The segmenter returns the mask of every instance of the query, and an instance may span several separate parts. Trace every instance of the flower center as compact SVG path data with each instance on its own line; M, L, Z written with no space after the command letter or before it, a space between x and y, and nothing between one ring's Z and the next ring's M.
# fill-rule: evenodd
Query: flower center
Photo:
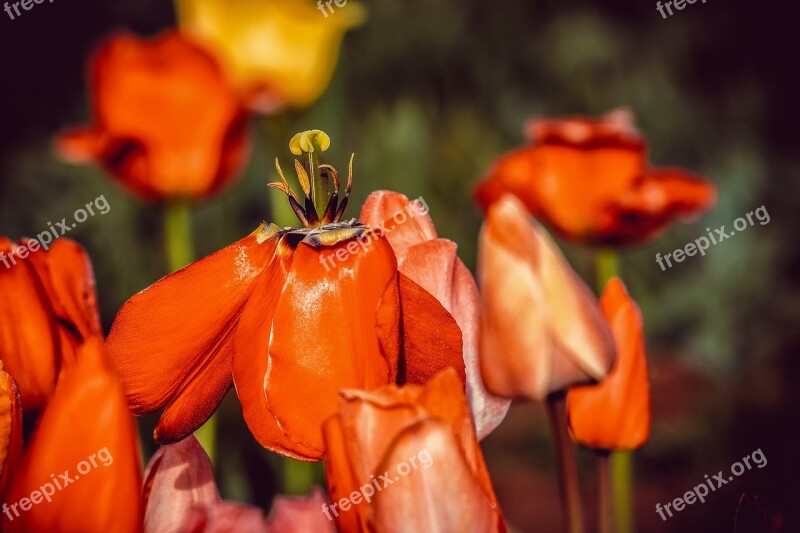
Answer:
M345 210L352 187L352 169L354 153L350 159L348 177L343 197L339 201L339 192L340 182L338 173L333 166L325 164L321 154L330 147L330 137L320 130L310 130L294 135L290 141L289 146L292 153L301 159L295 159L295 170L303 195L302 202L290 187L276 157L276 168L282 181L270 183L267 185L281 190L287 197L291 207L304 227L315 227L339 222Z

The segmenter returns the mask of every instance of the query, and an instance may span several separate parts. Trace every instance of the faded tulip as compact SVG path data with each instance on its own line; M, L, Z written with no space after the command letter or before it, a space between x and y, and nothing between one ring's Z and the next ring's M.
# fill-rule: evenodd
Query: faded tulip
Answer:
M396 532L435 531L505 531L505 524L476 438L462 384L452 368L443 371L425 385L387 386L371 391L346 390L341 392L339 412L324 424L326 478L332 503L322 510L335 521L338 529L346 532L369 531Z
M543 400L550 394L578 384L595 382L603 379L613 364L615 353L613 338L595 297L562 256L553 242L535 222L531 220L519 200L507 194L490 207L480 233L478 277L482 300L479 351L482 374L488 392L503 397Z
M708 180L679 168L654 168L648 164L646 143L634 126L632 114L624 110L617 110L598 119L585 118L541 119L531 121L528 127L530 144L507 154L498 159L479 184L475 192L475 199L485 210L506 193L514 194L523 202L531 214L548 225L561 236L570 240L607 245L633 244L652 239L665 230L675 219L694 217L711 208L716 200L716 186Z

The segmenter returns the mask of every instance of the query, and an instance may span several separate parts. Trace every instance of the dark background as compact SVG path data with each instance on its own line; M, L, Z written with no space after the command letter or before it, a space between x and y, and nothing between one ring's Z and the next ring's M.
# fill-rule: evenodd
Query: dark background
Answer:
M798 10L791 2L699 1L663 21L652 1L537 1L375 0L369 4L370 21L345 39L338 72L328 92L312 109L290 115L290 132L319 127L334 137L329 161L343 168L350 150L356 152L356 187L350 215L371 189L390 188L425 198L441 234L458 242L463 259L473 267L480 218L470 202L470 188L495 157L523 142L521 126L530 115L599 114L622 104L633 109L650 144L654 163L682 165L712 177L720 187L718 208L693 224L679 224L657 242L623 252L622 275L644 312L651 360L654 421L651 442L636 454L637 522L641 531L732 531L736 503L743 492L760 496L785 515L786 531L800 531L797 445L800 399L798 267L798 161L799 129ZM94 168L65 166L51 154L52 136L64 126L88 121L84 61L100 38L121 27L149 36L175 24L172 4L153 0L119 1L57 0L40 4L13 21L0 11L1 82L0 102L0 233L15 238L44 231L48 221L58 220L103 193L113 208L106 216L91 218L68 235L87 247L94 261L104 324L107 329L117 309L131 295L166 273L159 206L137 204ZM543 410L539 405L514 406L507 421L483 444L503 510L511 525L521 531L554 531L560 529L553 459ZM252 121L257 138L245 178L220 197L195 209L195 246L202 255L243 236L269 215L273 194L263 186L276 177L268 161L287 146L269 142L263 118ZM276 487L271 458L259 449L242 424L234 397L224 405L222 458L219 472L224 497L252 501L267 509ZM666 503L759 447L768 459L767 467L748 472L665 523L654 513L655 503ZM770 212L771 223L754 227L662 273L653 255L668 252L762 205ZM592 279L592 249L564 244L579 272ZM587 501L591 502L593 471L590 454L581 453Z

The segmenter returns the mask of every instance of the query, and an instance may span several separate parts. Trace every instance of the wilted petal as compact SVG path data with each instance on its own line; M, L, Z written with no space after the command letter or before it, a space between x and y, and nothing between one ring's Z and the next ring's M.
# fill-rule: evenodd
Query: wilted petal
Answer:
M221 500L215 481L211 463L205 451L194 436L191 435L178 443L161 447L151 459L145 472L143 496L144 512L144 520L143 524L145 533L175 533L186 531L192 508L196 506L213 505Z
M80 349L75 366L60 381L53 397L44 411L39 424L6 497L6 502L18 502L22 498L29 498L34 491L52 490L51 502L42 501L25 510L20 506L20 516L11 520L3 513L2 530L11 532L46 531L93 533L120 532L138 532L141 526L141 469L136 428L127 406L122 389L105 362L101 339L89 339ZM73 481L67 481L61 477L62 472Z
M403 194L387 190L373 191L368 197L362 207L359 217L360 222L374 228L382 228L398 259L398 263L401 267L410 248L417 244L436 239L437 233L432 220L428 214L427 206L419 199L411 201Z
M231 383L231 362L233 354L233 334L241 311L259 275L274 253L275 240L258 243L259 228L250 235L195 263L164 278L132 297L122 308L115 319L107 340L109 356L124 385L132 411L138 415L168 407L156 429L156 439L163 443L176 442L196 430L212 415Z
M507 398L524 397L542 400L550 393L578 384L602 379L613 363L615 350L610 331L591 292L569 266L554 244L528 217L519 201L509 194L491 207L481 233L479 247L479 277L482 295L480 342L481 367L487 390Z
M611 327L617 349L617 359L615 365L603 381L594 386L576 387L569 390L567 404L571 434L576 441L593 448L604 449L635 449L645 444L649 435L651 415L648 370L644 340L643 321L638 307L628 294L622 282L614 277L608 284L601 298L602 310Z

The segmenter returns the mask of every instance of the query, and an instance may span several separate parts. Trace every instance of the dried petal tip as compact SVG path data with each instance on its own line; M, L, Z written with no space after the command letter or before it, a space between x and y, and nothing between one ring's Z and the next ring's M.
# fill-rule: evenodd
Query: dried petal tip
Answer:
M294 135L290 141L289 145L291 152L295 155L302 155L302 153L313 153L316 145L322 152L327 151L331 144L330 137L324 132L320 130L308 130Z

